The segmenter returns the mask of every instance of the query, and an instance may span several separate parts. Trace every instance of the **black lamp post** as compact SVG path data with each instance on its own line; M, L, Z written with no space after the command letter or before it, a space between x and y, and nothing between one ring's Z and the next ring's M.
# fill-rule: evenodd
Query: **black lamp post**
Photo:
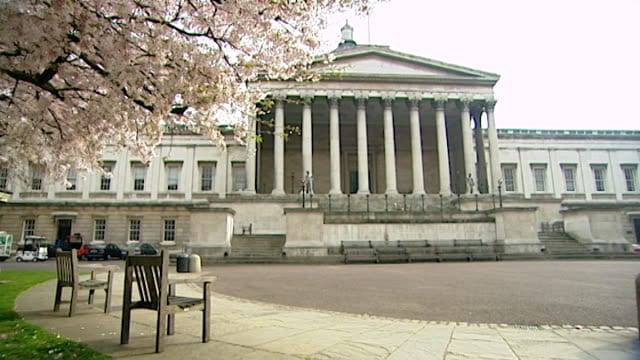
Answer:
M501 208L503 207L502 192L502 183L503 183L502 179L499 179L498 182L499 207Z

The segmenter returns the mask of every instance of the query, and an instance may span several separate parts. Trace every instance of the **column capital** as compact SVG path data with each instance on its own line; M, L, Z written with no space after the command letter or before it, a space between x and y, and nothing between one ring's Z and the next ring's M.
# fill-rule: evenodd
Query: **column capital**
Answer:
M391 107L393 104L394 99L395 101L395 97L390 95L385 95L382 97L382 101L383 103L385 108L387 107Z
M358 108L363 108L366 106L366 102L368 98L367 96L360 94L361 95L356 95L355 99Z
M410 96L408 99L408 101L411 109L412 108L418 108L422 99L421 97L415 96Z
M284 101L287 97L285 93L279 92L277 92L272 94L272 98L275 100Z
M341 96L333 94L332 94L328 96L329 105L332 106L337 106L339 105L339 101L341 98Z
M447 101L447 97L443 96L438 96L434 98L433 103L435 105L435 109L438 110L444 110Z
M495 106L497 102L497 100L493 99L489 99L485 101L485 110L488 111L493 112Z
M304 105L309 105L313 101L314 97L313 95L309 94L301 94L300 96L301 100Z
M460 97L458 104L459 108L465 110L469 111L470 105L472 101L472 98L468 96L462 96L464 97Z

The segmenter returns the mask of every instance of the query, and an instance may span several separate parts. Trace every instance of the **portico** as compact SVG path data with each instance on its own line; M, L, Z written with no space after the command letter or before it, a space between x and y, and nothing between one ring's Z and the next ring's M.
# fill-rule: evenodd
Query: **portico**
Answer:
M499 164L497 146L489 137L488 156L478 157L477 150L485 147L472 136L473 127L478 126L481 112L489 121L489 132L495 132L492 115L493 101L468 96L436 94L350 91L339 93L307 92L303 96L278 94L274 98L275 104L272 113L273 128L260 123L258 131L262 131L263 142L259 144L258 169L258 192L279 195L300 192L300 183L308 170L314 176L314 193L336 195L349 193L362 195L371 194L440 194L448 196L454 193L468 193L472 191L466 179L470 173L473 179L474 193L478 191L479 173L486 172L484 178L499 179L499 172L494 174L491 164ZM476 109L476 119L471 116L471 108Z

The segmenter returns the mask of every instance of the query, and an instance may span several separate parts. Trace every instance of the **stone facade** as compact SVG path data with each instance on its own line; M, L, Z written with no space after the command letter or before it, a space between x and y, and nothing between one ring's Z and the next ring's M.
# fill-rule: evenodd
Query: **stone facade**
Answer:
M166 244L214 257L224 257L230 253L233 236L249 230L254 234L286 236L284 249L288 256L321 256L337 252L342 241L430 240L435 243L461 239L481 239L484 243L504 246L505 252L524 253L541 251L537 234L542 224L564 223L564 230L577 240L603 251L624 251L640 240L640 193L638 175L640 160L640 131L602 131L497 129L493 111L496 102L492 93L498 75L394 51L385 46L358 46L347 38L335 52L335 62L330 68L318 63L323 78L317 82L260 81L253 84L269 92L274 104L252 128L263 141L241 147L229 134L226 151L197 134L179 133L164 137L156 157L146 165L129 153L110 149L103 158L111 177L94 174L69 174L70 187L46 183L46 177L37 180L27 166L21 175L0 171L0 187L11 194L7 202L0 204L0 230L12 233L17 240L30 233L56 239L78 231L87 240L103 240L122 244L132 241Z

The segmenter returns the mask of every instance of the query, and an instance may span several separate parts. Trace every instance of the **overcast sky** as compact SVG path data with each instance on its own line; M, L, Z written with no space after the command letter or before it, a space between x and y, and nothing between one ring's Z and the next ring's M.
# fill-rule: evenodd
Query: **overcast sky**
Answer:
M627 129L640 130L640 46L640 0L548 0L526 1L491 0L391 0L377 6L369 18L348 14L341 14L333 17L325 35L330 48L334 48L340 40L340 28L347 19L354 28L354 40L361 44L388 45L395 50L499 74L501 78L495 87L497 127L502 128L560 129Z

